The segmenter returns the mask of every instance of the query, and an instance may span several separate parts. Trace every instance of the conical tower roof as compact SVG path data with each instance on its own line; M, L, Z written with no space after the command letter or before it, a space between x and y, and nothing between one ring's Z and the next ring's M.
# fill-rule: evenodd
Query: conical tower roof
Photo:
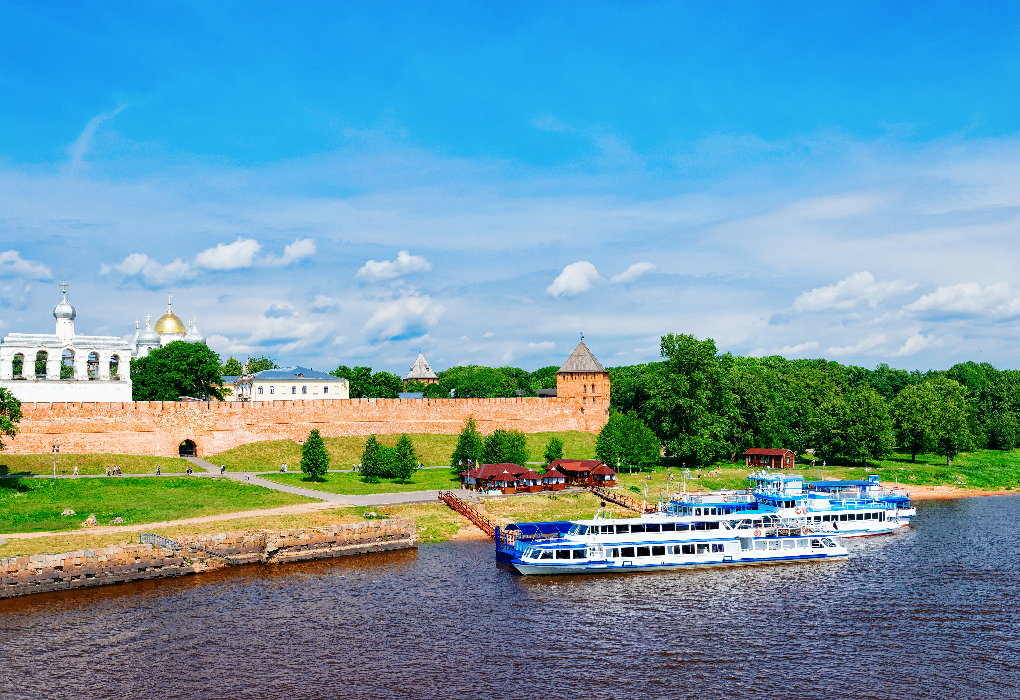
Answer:
M582 340L560 369L560 373L570 372L574 373L581 372L603 373L607 371L599 362L583 342Z
M422 352L420 352L407 375L403 378L404 381L429 379L436 380L438 379L437 375L432 371Z

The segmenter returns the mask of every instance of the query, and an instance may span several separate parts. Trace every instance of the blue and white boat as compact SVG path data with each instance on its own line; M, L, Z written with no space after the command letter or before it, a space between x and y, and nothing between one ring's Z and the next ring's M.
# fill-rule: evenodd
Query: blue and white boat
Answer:
M525 575L547 574L612 573L701 567L813 561L844 558L849 554L833 535L815 532L806 518L785 518L773 513L758 513L682 515L674 508L663 512L646 514L636 518L615 519L601 512L592 519L553 523L518 523L496 531L497 561Z

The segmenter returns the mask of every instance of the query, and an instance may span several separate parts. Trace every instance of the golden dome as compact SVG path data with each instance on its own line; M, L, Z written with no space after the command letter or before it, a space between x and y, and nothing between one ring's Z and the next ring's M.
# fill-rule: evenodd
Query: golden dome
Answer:
M180 318L173 314L171 305L168 300L168 312L158 320L153 330L158 334L175 334L186 335L187 329Z

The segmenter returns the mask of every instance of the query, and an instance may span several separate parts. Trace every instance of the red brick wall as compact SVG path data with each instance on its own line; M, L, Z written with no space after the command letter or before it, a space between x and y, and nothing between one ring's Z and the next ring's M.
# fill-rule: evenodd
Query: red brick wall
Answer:
M579 412L583 409L584 418L601 420L600 427L608 420L610 401L610 382L608 373L573 373L559 372L557 376L557 399L570 399L575 402Z
M55 439L60 442L63 453L110 453L177 456L179 443L188 438L196 442L199 456L215 454L251 442L285 439L303 440L314 427L327 437L376 434L409 433L458 434L468 416L472 414L484 434L499 428L534 432L576 430L598 432L608 419L608 390L605 404L592 405L577 398L424 399L420 400L377 399L212 403L209 407L203 402L23 403L24 416L17 437L4 440L7 452L14 454L47 453Z

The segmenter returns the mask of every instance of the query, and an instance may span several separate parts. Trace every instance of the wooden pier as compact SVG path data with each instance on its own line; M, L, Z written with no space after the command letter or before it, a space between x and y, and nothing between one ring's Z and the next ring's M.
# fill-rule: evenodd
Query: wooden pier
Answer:
M446 491L441 491L438 498L444 502L456 512L464 516L483 531L491 538L495 539L496 528L502 527L502 523L494 520L472 505L450 492Z

